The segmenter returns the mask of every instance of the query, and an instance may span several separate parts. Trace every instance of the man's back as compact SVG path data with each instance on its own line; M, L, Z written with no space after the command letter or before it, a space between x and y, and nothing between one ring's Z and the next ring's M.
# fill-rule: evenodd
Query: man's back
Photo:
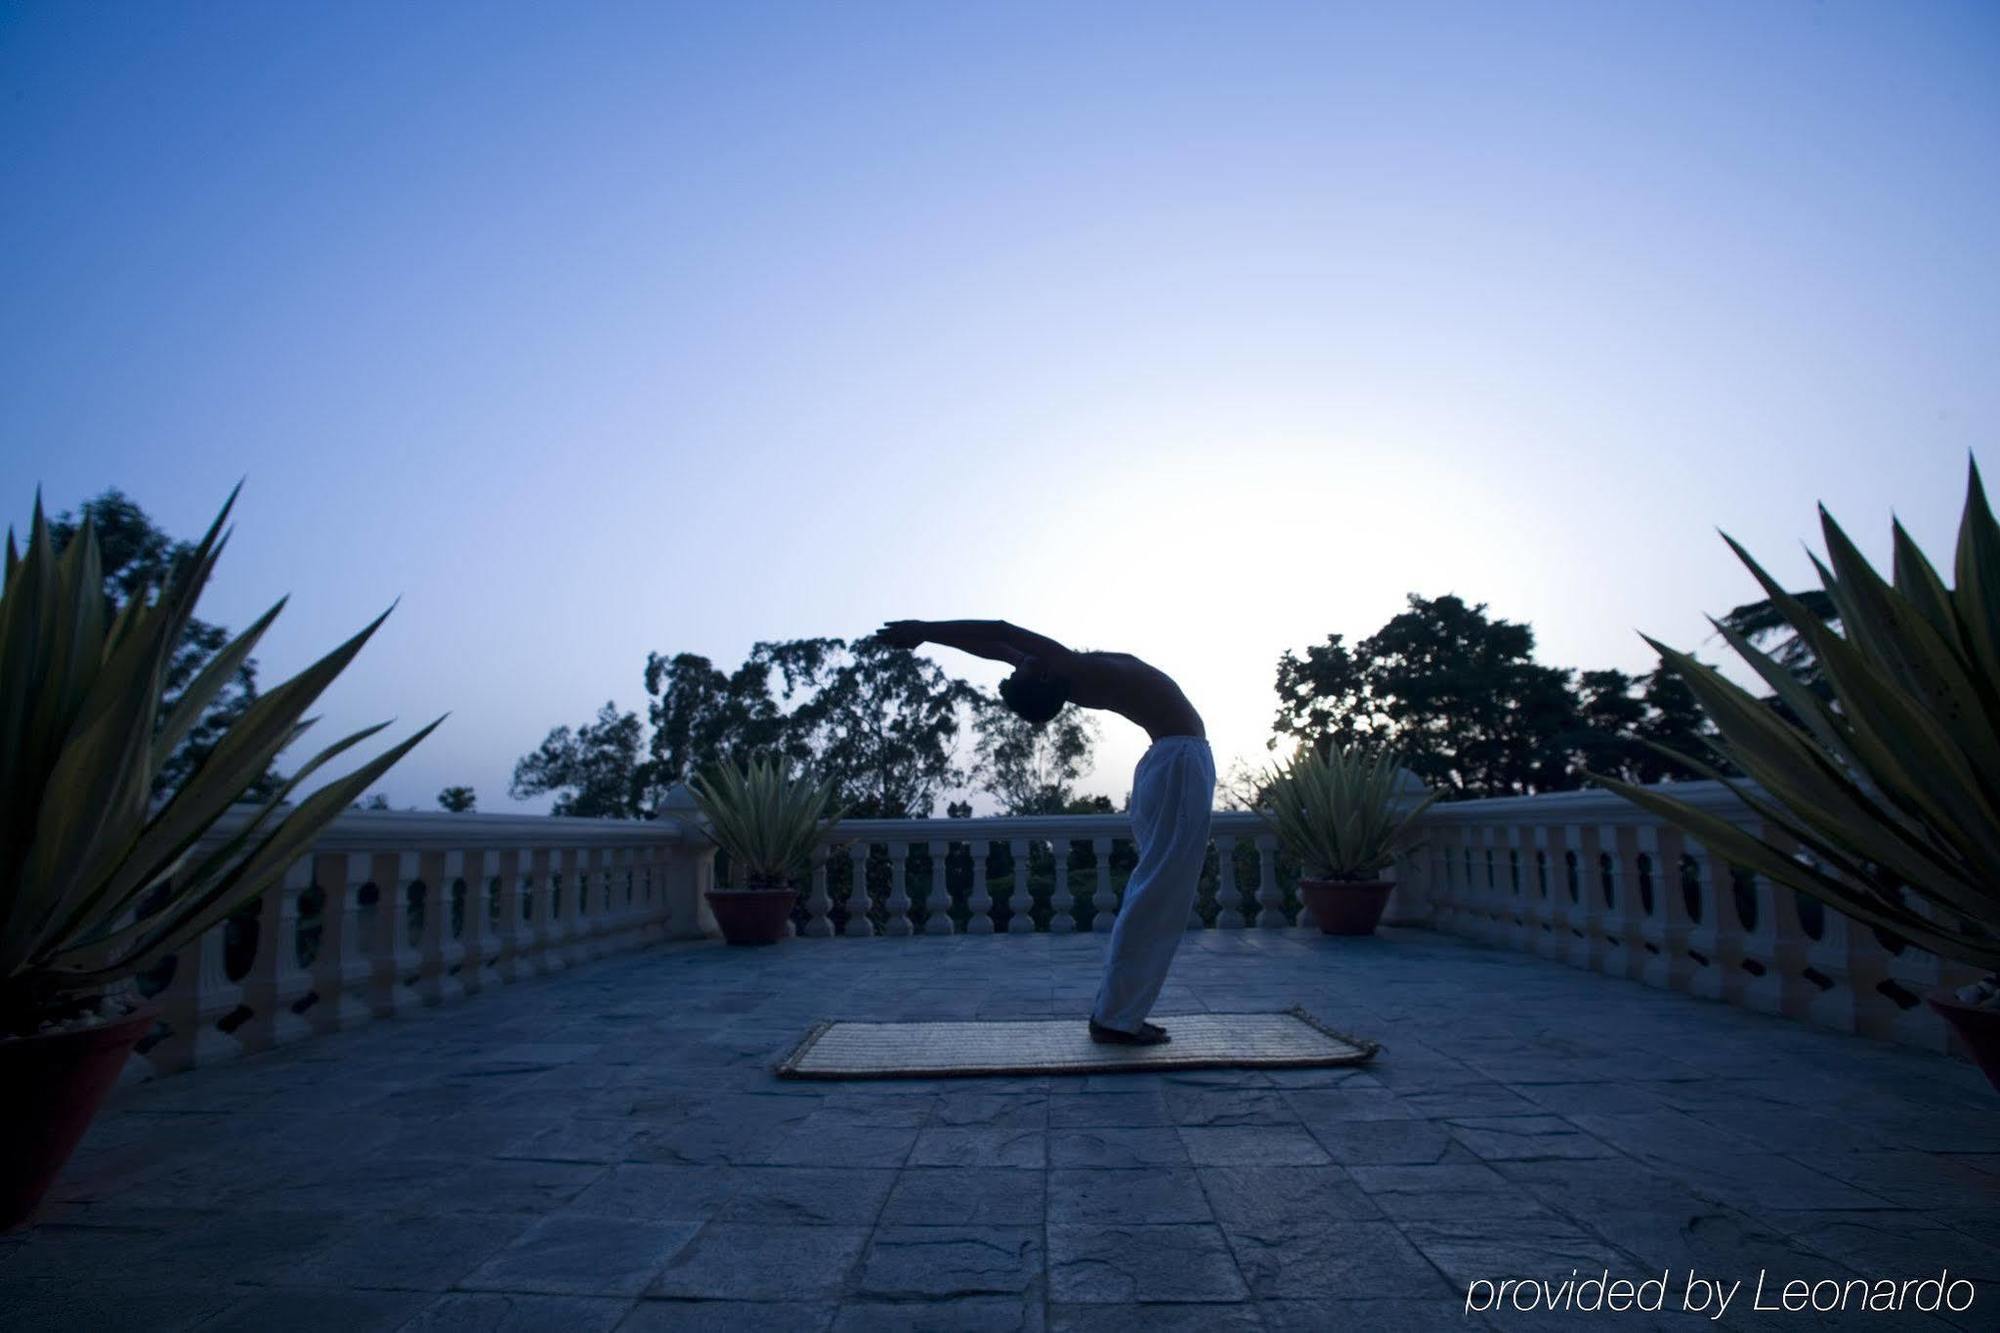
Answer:
M1206 736L1202 720L1179 686L1167 674L1130 653L1095 651L1071 653L1069 666L1070 700L1079 706L1115 712L1145 729L1154 741L1169 735Z

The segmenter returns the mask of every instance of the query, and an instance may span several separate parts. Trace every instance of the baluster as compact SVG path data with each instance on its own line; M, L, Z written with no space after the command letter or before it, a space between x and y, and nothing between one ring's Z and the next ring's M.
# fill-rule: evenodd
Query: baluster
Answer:
M1105 837L1091 839L1095 863L1095 884L1092 900L1093 915L1091 925L1092 933L1109 933L1113 928L1117 908L1110 888L1110 858L1112 839Z
M354 890L349 881L349 857L345 854L321 852L311 858L311 879L322 895L320 944L310 972L311 987L319 999L304 1015L315 1032L333 1032L346 1026L348 959L360 946L354 932L353 905Z
M1645 945L1645 909L1640 889L1638 829L1623 824L1614 830L1617 900L1615 918L1623 955L1621 973L1629 979L1648 981L1646 964L1648 955Z
M954 933L950 913L950 896L948 884L947 857L950 843L942 841L934 841L928 844L931 856L931 882L925 905L926 915L923 932L929 935L948 935Z
M572 930L568 958L572 965L590 960L596 952L596 939L601 913L593 896L602 897L597 888L602 877L602 849L591 847L576 849L571 863L575 873L575 891L569 897L573 905L570 910Z
M1565 825L1549 825L1546 832L1549 849L1549 872L1550 894L1555 903L1555 919L1560 948L1557 956L1573 967L1586 968L1591 966L1590 924L1586 914L1586 884L1582 882L1583 855L1573 839L1571 826ZM1570 869L1572 857L1576 858L1580 880L1576 899L1570 897Z
M529 882L526 887L526 910L524 914L525 939L524 974L542 975L557 970L559 965L554 956L555 923L553 919L555 900L554 878L560 868L560 853L551 848L534 848L531 853Z
M418 855L418 881L421 885L422 923L417 942L416 992L424 1005L436 1005L442 997L444 967L442 943L449 929L444 906L448 898L445 853L425 850Z
M630 947L628 936L632 930L632 849L628 847L611 847L604 852L606 867L604 874L604 952Z
M1495 852L1496 871L1504 876L1504 898L1503 937L1509 946L1525 951L1533 949L1531 920L1532 916L1527 887L1522 876L1522 827L1512 822L1494 831L1498 846Z
M645 926L644 933L648 939L658 938L664 933L660 928L664 922L662 904L665 862L669 853L667 845L659 842L649 842L638 848L635 870L635 895L640 917Z
M991 840L978 840L967 844L972 857L972 891L968 902L969 914L967 932L973 934L990 934L994 932L994 922L992 918L993 903L988 886L988 862L992 846Z
M226 963L226 936L227 920L214 923L190 947L198 952L195 960L199 975L198 990L200 1002L195 1015L192 1062L195 1067L217 1064L240 1055L241 1047L236 1038L220 1026L226 1020L232 1019L242 1002L242 988L228 977Z
M828 849L824 843L814 845L811 855L811 887L807 901L808 921L803 934L809 937L822 938L832 936L835 928L830 917L831 901L828 890Z
M1051 899L1051 916L1049 927L1051 933L1060 934L1074 933L1076 929L1075 911L1076 903L1071 890L1069 861L1075 844L1071 839L1057 838L1051 841L1051 849L1054 866L1054 886Z
M1769 880L1746 871L1747 908L1739 906L1736 869L1711 853L1709 857L1716 888L1718 923L1722 941L1720 951L1725 961L1725 988L1739 1005L1766 1013L1782 1013L1787 973L1781 961L1787 951L1779 945L1779 921ZM1789 951L1800 952L1799 941L1792 941ZM1729 881L1726 895L1721 887L1724 877Z
M465 891L461 933L454 943L458 966L457 980L461 994L474 994L482 989L486 978L486 965L490 954L489 893L490 877L487 848L474 848L461 851L461 877L465 884Z
M265 898L274 900L264 914L274 920L268 953L261 937L258 958L251 974L262 985L268 977L270 986L261 1003L254 1004L266 1026L250 1040L274 1045L287 1044L313 1035L315 1025L294 1008L314 992L313 973L299 962L302 898L313 886L313 860L308 854L297 858ZM322 914L321 937L326 935L325 920ZM316 1007L321 997L314 997L310 1007Z
M1275 835L1267 833L1255 835L1254 844L1257 850L1259 882L1256 897L1260 908L1255 924L1262 929L1282 929L1287 923L1283 910L1283 897L1276 883L1276 858L1277 844Z
M498 920L495 924L494 971L501 982L511 982L527 972L522 963L522 851L517 848L503 848L498 854L496 870L498 875Z
M1217 834L1215 840L1218 856L1217 902L1219 908L1215 924L1218 929L1239 929L1245 926L1241 890L1237 881L1235 857L1237 838L1234 834Z
M911 902L907 891L906 874L909 843L901 840L891 842L888 846L891 865L891 881L890 894L886 904L888 918L885 924L885 934L894 937L907 937L913 935L914 929L910 916Z
M1713 941L1714 916L1713 903L1701 858L1694 856L1680 830L1672 826L1658 826L1651 831L1656 852L1655 899L1662 982L1667 988L1714 998L1722 997ZM1692 862L1695 878L1696 908L1701 925L1688 907L1683 857ZM1707 947L1695 949L1694 938L1698 929L1704 934ZM1705 965L1695 962L1695 951L1708 960Z
M1529 915L1532 926L1532 949L1541 957L1560 960L1564 953L1562 940L1557 937L1555 904L1551 874L1549 832L1545 826L1535 825L1523 828L1523 891L1530 901Z
M572 948L578 929L578 895L584 879L582 851L574 848L551 849L548 915L549 935L545 953L550 970L565 970L573 964Z
M200 1021L202 970L199 964L201 944L199 940L186 944L173 955L173 969L166 985L153 999L160 1009L160 1022L165 1028L164 1034L142 1057L156 1076L179 1072L194 1065L196 1038Z
M1010 912L1008 934L1030 934L1035 930L1029 872L1030 866L1031 844L1022 838L1010 841L1009 848L1013 864L1013 885L1008 901Z
M257 899L255 919L255 952L240 985L240 1004L245 1012L239 1012L230 1034L244 1053L260 1052L275 1046L278 1036L277 1011L281 1007L280 980L289 924L295 929L297 885L294 878L298 865L288 865L278 881Z
M851 885L848 903L848 918L845 924L845 934L852 937L872 937L875 932L871 918L872 902L868 881L868 864L872 846L865 842L855 842L849 846L850 875Z
M397 1013L399 982L406 929L404 919L402 853L382 852L369 857L369 881L375 885L376 897L367 922L367 941L369 1009L372 1017L387 1017Z

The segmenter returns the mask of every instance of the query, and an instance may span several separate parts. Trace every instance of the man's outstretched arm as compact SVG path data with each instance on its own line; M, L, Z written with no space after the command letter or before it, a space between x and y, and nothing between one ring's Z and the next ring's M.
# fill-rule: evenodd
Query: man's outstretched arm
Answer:
M927 641L1017 666L1031 656L1045 664L1051 675L1066 675L1073 653L1061 643L1001 620L907 621L888 622L877 635L892 646L915 647Z

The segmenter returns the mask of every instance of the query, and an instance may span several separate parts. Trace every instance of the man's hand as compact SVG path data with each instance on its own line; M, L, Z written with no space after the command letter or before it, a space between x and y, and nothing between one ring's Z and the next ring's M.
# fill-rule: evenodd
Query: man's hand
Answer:
M877 632L875 637L890 647L912 649L926 642L926 622L918 620L899 620L885 623Z

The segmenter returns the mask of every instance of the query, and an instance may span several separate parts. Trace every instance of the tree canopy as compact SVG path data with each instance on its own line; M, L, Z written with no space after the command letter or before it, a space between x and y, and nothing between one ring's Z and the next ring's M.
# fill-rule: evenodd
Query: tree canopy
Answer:
M836 801L850 817L928 817L942 795L967 785L973 776L959 760L960 740L968 722L1001 707L997 701L924 658L871 639L814 638L756 643L743 664L728 672L698 654L648 655L644 674L650 735L636 714L606 703L592 723L550 731L541 746L518 762L510 790L516 798L556 793L555 814L648 818L670 787L721 758L741 761L757 753L781 756L834 784Z
M1684 683L1658 670L1639 680L1614 670L1576 672L1537 663L1530 626L1489 616L1487 607L1450 595L1429 599L1411 593L1406 610L1353 647L1338 633L1298 655L1288 651L1279 660L1276 687L1280 702L1272 745L1287 736L1316 746L1370 744L1393 748L1416 775L1455 798L1512 795L1577 788L1585 766L1646 781L1695 776L1649 748L1648 740L1701 754L1706 750L1701 715Z

